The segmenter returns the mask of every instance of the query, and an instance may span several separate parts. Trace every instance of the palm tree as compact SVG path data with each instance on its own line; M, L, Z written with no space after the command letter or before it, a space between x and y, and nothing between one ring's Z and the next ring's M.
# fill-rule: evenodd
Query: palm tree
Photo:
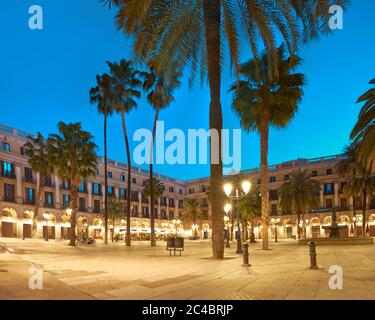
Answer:
M281 198L280 205L283 210L292 212L297 215L297 231L298 239L302 238L301 237L300 224L301 218L301 214L304 214L307 210L315 208L319 205L319 200L318 196L321 188L319 182L313 180L306 170L302 171L299 170L291 172L289 181L285 182L278 191L279 195Z
M354 142L358 144L358 156L359 160L364 162L367 168L374 172L375 168L375 125L374 121L375 117L375 87L366 92L358 99L357 103L364 103L364 104L358 118L358 121L353 130L351 134L351 138ZM369 82L375 86L375 78Z
M96 152L97 146L93 141L93 137L89 132L82 130L80 123L73 123L67 124L59 121L58 126L59 131L58 134L50 134L47 143L49 152L50 152L52 161L58 172L59 176L66 180L71 186L71 202L72 210L71 217L70 240L70 246L76 246L76 229L75 231L78 207L78 190L81 179L85 180L91 176L95 176L97 167L97 156Z
M349 177L348 178L347 182L344 187L344 192L347 196L351 196L355 198L355 199L360 196L362 197L362 221L363 235L367 234L366 233L366 223L367 219L366 215L367 203L367 196L370 195L372 196L375 195L375 181L374 177L367 169L365 165L358 163L357 168L355 174ZM354 206L355 208L355 201Z
M279 33L287 43L288 48L291 53L296 52L300 39L305 42L317 38L320 32L327 33L331 31L328 24L330 0L312 1L302 1L290 0L282 1L266 0L261 2L257 0L239 0L235 2L229 0L181 1L161 0L157 1L139 0L100 0L110 7L115 6L118 10L115 16L116 26L134 39L133 52L136 60L142 62L154 58L158 70L174 61L178 61L181 70L190 62L192 71L191 82L200 70L202 80L207 73L211 97L209 111L209 128L216 130L219 136L219 146L214 154L211 154L210 169L210 182L213 201L212 210L212 220L213 238L212 247L214 259L224 259L224 195L222 189L223 175L221 153L222 108L220 100L221 92L222 48L224 47L223 40L227 39L232 63L237 74L239 67L239 54L241 47L241 38L245 39L255 57L258 55L259 39L263 40L264 45L272 52L276 45L276 34ZM348 0L336 0L334 4L341 5L345 10ZM220 161L212 161L218 157Z
M143 86L146 92L148 92L147 97L148 102L150 103L155 110L155 114L152 133L152 140L150 148L149 182L150 186L151 216L151 246L156 246L154 222L154 199L155 199L153 183L154 182L153 175L153 147L160 110L167 108L174 100L173 91L180 86L179 76L181 76L181 72L177 69L176 69L174 64L159 71L155 70L153 61L149 61L149 72L143 72L142 75L145 78Z
M36 137L30 136L28 137L28 141L23 145L29 157L27 162L30 164L33 171L39 173L39 181L37 193L35 201L35 205L33 219L33 224L32 237L36 237L37 231L37 221L40 204L42 196L44 191L45 181L46 176L51 174L54 168L51 161L51 157L47 147L46 141L42 134L38 132Z
M241 213L241 217L245 220L250 222L251 229L250 236L250 243L256 243L254 231L254 218L261 217L262 205L262 199L259 188L255 187L244 199L240 200L238 206Z
M300 59L296 56L289 58L285 58L285 51L284 46L280 46L274 54L276 56L277 72L273 71L268 61L268 57L270 53L265 53L260 60L251 60L240 66L239 73L242 79L236 82L230 89L233 94L233 100L232 107L239 117L242 126L247 132L252 131L256 131L260 133L261 149L261 183L262 205L262 217L263 233L262 238L264 250L268 249L268 220L269 210L268 187L268 158L269 130L270 126L277 128L282 128L287 126L293 118L298 109L298 104L301 100L303 93L302 87L304 83L304 75L291 72L300 65Z
M359 168L359 164L357 160L358 146L356 143L352 143L345 147L342 159L337 163L336 168L338 174L343 178L348 179L353 176L355 176ZM359 195L358 194L357 190L353 190L352 187L347 187L345 193L347 197L352 197L353 201L353 216L356 216L356 200ZM345 186L343 190L345 192Z
M197 198L190 198L185 200L181 214L181 219L184 221L188 222L192 222L194 226L194 234L193 236L195 241L198 238L196 224L197 218L201 223L204 218L205 218L206 212L207 212L202 203L201 199Z
M131 246L130 224L131 198L131 158L129 140L126 125L125 115L137 107L137 102L133 99L140 98L141 92L137 89L142 86L142 82L137 77L139 71L135 70L131 61L127 61L123 59L118 64L114 63L108 62L114 82L115 110L121 114L123 133L125 143L127 160L127 215L126 246Z
M112 240L111 238L112 243L114 239L114 229L116 225L116 224L120 224L124 217L127 209L124 205L124 203L120 201L117 197L113 196L110 196L108 200L108 218L112 221L113 225ZM101 212L101 216L105 217L105 212L103 209Z
M91 88L89 92L90 98L90 103L97 104L98 111L103 114L104 118L104 153L105 183L104 200L105 222L105 236L104 243L107 244L108 242L108 208L107 210L108 202L108 168L107 161L108 163L107 154L107 118L112 115L114 110L113 103L114 98L113 95L113 78L108 75L109 74L105 74L101 76L98 75L96 76L97 86Z

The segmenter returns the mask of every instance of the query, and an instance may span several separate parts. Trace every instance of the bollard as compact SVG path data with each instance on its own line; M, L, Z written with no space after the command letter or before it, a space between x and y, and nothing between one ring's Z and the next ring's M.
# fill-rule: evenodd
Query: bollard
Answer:
M245 243L244 245L243 243L243 262L242 266L247 267L249 267L250 266L249 261L249 250L248 252L249 245Z
M309 242L308 244L310 251L309 255L310 257L310 269L314 269L314 270L318 269L317 263L316 242Z

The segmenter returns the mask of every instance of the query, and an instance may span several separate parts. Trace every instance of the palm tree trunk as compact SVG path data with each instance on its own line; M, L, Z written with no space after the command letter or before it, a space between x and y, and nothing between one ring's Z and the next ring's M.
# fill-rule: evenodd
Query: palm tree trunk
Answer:
M363 224L362 229L363 227L363 233L362 233L365 238L366 234L366 214L367 198L367 194L366 190L363 190L363 201L362 218Z
M105 227L105 231L104 244L108 244L108 194L107 196L108 190L108 176L107 155L107 115L105 111L104 116L104 158L105 176L105 180L104 201L104 209Z
M203 5L205 29L206 42L208 65L208 77L210 89L210 99L211 97L209 116L209 128L213 130L218 136L218 143L214 149L212 136L210 142L211 146L210 161L210 190L212 198L212 250L214 259L224 259L224 203L222 187L223 176L222 169L221 147L222 113L220 98L221 92L221 74L220 65L221 47L220 31L221 23L220 0L206 0ZM216 157L218 161L214 161Z
M250 243L256 243L254 231L254 220L252 217L251 222L251 229L250 233L251 231L250 238Z
M269 130L269 126L270 112L268 107L264 107L262 113L260 133L261 147L261 189L262 215L261 220L263 228L262 231L262 250L268 250L268 220L269 210L268 187L268 148Z
M72 172L71 187L71 199L72 211L71 218L70 237L70 241L69 246L75 246L76 244L76 225L78 206L78 193L79 181L79 177L76 170L72 168Z
M131 161L130 150L129 141L127 133L125 117L125 113L123 111L121 114L122 118L122 122L123 132L125 142L127 157L127 169L128 167L127 176L127 203L126 207L127 211L127 219L126 238L126 246L131 246L131 236L130 229L131 219L130 215L131 205Z
M301 217L300 213L297 213L297 235L298 239L297 239L298 241L301 237L301 233L300 224Z
M154 196L153 165L153 149L156 132L157 123L160 110L159 108L156 108L152 134L152 138L150 154L150 167L149 171L150 187L150 198L151 206L150 210L151 212L150 218L151 216L151 246L156 246L155 231L155 218L154 207L155 205Z
M197 238L197 234L196 221L196 215L194 212L193 217L194 231L194 240L198 239Z
M33 223L32 238L37 238L37 229L38 215L40 204L40 203L44 189L44 183L45 175L41 173L39 175L39 184L35 202L35 205L33 219Z

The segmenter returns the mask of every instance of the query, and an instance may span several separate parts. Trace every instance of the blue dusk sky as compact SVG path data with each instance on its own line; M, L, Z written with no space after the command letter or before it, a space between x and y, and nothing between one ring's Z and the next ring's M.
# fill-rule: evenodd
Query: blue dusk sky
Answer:
M89 102L88 90L95 84L95 74L108 72L105 60L116 61L130 56L130 44L121 33L114 29L113 12L102 6L99 0L66 0L62 1L40 0L13 0L4 2L0 14L2 40L0 90L0 123L32 133L39 131L46 135L57 130L56 126L59 121L70 122L82 122L83 128L93 134L99 147L98 153L103 154L103 118ZM353 0L350 8L344 16L344 29L335 31L330 35L301 49L299 55L304 59L300 71L306 75L307 81L304 98L296 117L286 129L270 131L269 163L273 164L300 158L312 158L340 153L349 140L349 136L361 106L356 103L357 98L369 88L368 82L375 77L375 58L374 24L375 0ZM209 91L207 85L201 86L198 80L192 89L187 84L188 72L183 79L184 84L175 94L176 101L160 114L160 120L164 120L166 129L178 128L184 131L208 127ZM120 116L114 116L108 122L108 154L110 158L126 162L124 143L122 137ZM157 172L181 179L188 179L209 176L209 165L156 165ZM259 163L259 137L256 133L246 134L242 131L242 169L257 167ZM231 110L231 95L227 94L227 89L234 80L227 67L223 73L222 97L224 128L235 129L240 128L239 120ZM154 114L151 107L142 99L137 109L127 117L130 136L139 128L151 128ZM35 4L41 5L44 11L44 30L30 30L28 26L28 8ZM243 59L251 58L244 52Z

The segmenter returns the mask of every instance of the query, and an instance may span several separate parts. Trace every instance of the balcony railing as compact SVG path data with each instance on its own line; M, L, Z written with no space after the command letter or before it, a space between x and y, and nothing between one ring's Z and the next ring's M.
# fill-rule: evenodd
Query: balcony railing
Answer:
M54 203L44 203L44 207L49 208L54 208Z
M14 172L8 171L4 171L6 172L2 172L1 175L2 177L12 179L16 179L16 176Z
M23 203L29 205L35 205L36 202L35 199L24 199Z
M3 201L8 202L15 202L15 196L4 196L3 199Z

